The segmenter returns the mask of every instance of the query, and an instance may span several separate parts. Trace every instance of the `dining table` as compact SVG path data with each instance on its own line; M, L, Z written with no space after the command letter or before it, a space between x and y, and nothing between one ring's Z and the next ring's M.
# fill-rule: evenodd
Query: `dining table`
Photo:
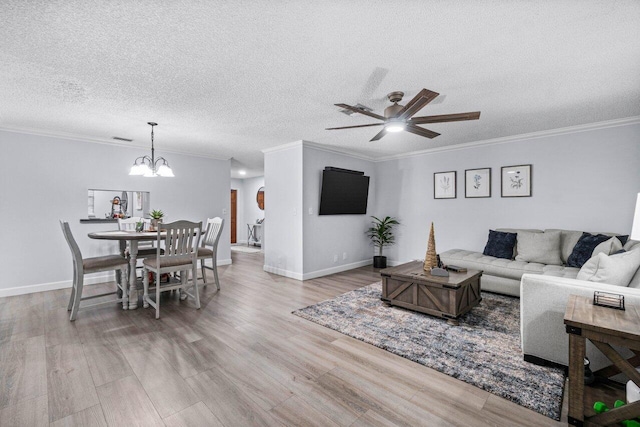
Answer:
M114 230L104 231L88 233L88 237L92 239L117 241L120 242L120 247L121 255L125 256L125 250L128 242L130 267L128 293L128 300L129 302L128 309L136 309L138 305L138 289L136 285L137 281L136 268L137 263L138 247L139 242L152 241L156 241L158 237L158 231L146 231L138 232L136 231ZM161 241L166 238L166 233L162 232L160 234Z

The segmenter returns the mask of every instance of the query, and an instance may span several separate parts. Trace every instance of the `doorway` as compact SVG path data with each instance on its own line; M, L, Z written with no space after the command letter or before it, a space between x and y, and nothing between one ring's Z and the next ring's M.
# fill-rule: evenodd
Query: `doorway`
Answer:
M231 189L230 210L230 220L231 226L230 230L231 238L231 243L233 244L237 243L237 190Z

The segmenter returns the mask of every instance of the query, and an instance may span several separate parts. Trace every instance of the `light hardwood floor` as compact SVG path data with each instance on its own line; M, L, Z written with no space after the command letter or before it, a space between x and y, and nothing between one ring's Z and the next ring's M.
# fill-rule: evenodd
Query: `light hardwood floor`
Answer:
M0 426L118 426L130 425L205 426L355 426L538 426L566 425L566 404L561 424L460 381L390 353L292 315L292 311L377 281L380 275L369 267L302 282L263 272L263 254L232 253L233 265L220 267L221 292L213 285L201 290L202 310L195 310L192 301L180 302L171 293L164 295L160 321L154 319L154 310L122 311L116 304L95 310L81 311L76 322L69 322L66 308L69 290L52 291L0 299ZM89 286L86 292L100 292L112 284Z

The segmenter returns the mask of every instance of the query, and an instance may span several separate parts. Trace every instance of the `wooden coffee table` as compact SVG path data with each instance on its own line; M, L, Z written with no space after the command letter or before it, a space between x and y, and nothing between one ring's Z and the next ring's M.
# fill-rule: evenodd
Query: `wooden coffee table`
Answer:
M422 262L414 261L394 267L381 270L382 282L382 300L390 305L397 306L448 319L450 324L458 325L457 319L482 301L480 279L483 272L476 270L469 270L464 273L450 272L449 277L432 276L429 272L424 271Z

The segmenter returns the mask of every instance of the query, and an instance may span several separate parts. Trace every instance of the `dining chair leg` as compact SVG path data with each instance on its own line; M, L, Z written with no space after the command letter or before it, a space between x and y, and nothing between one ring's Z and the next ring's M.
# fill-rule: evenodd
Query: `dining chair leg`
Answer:
M207 282L205 264L205 259L201 259L200 261L201 265L201 269L203 281L204 284L202 285L205 287L207 286Z
M156 310L155 318L159 320L160 314L160 283L161 275L158 271L155 275L156 296L156 300L155 302L156 308L155 306Z
M73 321L75 320L77 315L82 297L84 275L77 272L76 277L76 290L74 296L74 301L73 306L71 311L70 320Z
M187 299L188 295L184 289L186 286L188 279L188 270L185 270L180 272L181 288L177 289L179 290L179 300L183 301Z
M73 280L70 298L67 309L67 311L71 311L74 303L76 291L77 281L77 274L75 266L74 267L73 276Z
M215 253L212 257L212 264L214 276L214 279L216 284L217 290L220 290L220 285L218 276L217 265L217 257Z
M197 268L196 263L194 263L192 268L193 280L193 289L195 293L194 296L195 296L196 308L199 309L201 308L197 280Z
M148 279L149 274L147 269L143 268L142 272L143 276L143 308L148 308L149 306L148 300L149 296L148 294L149 286L149 277Z

